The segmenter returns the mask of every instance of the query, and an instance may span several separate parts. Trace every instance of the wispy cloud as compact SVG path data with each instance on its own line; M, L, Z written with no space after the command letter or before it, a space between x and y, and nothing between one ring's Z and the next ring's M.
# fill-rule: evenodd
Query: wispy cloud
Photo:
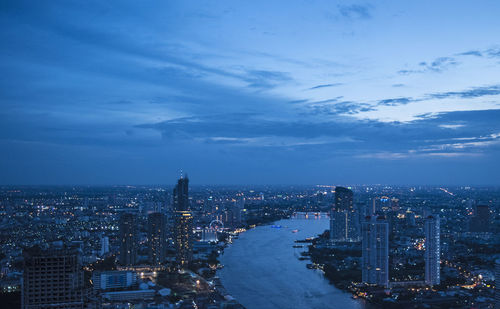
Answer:
M475 50L471 50L469 51L463 52L456 55L463 56L473 56L482 57L483 55L481 51Z
M468 98L474 98L486 96L496 95L500 95L500 85L492 85L488 86L476 87L461 91L454 91L444 92L429 94L428 97L438 99L443 99L451 97Z
M353 19L370 19L372 16L371 12L372 8L372 7L368 5L353 4L351 5L339 5L339 11L342 16L346 18Z
M440 73L455 66L459 64L459 63L455 58L451 57L439 57L430 62L423 61L418 64L418 68L412 69L407 69L399 70L398 73L402 75L406 75L418 73L424 73L431 72Z
M340 83L332 83L330 84L323 84L312 87L307 90L321 89L320 88L334 87L339 86L344 84Z

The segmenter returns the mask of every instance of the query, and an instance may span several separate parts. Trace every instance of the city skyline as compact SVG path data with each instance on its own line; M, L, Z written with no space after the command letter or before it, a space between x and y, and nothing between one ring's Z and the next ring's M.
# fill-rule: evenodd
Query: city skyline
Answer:
M468 2L451 1L408 3L341 1L273 2L257 1L236 4L231 1L205 2L125 2L118 5L99 2L58 1L47 3L8 1L1 5L0 27L3 78L0 82L0 169L0 184L53 185L165 184L178 176L180 167L188 171L195 184L308 184L329 183L411 185L499 185L500 123L500 46L498 41L500 4L494 1Z

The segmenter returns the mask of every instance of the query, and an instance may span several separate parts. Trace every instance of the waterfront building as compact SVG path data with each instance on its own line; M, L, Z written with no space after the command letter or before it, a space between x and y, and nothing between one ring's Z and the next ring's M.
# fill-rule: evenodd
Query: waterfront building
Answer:
M362 224L362 282L370 284L374 284L387 287L389 283L389 225L384 216L368 216Z
M176 252L176 262L182 267L187 265L191 262L192 256L192 225L193 217L190 210L188 190L189 180L187 177L181 177L173 191L173 200L175 214L174 241Z
M440 220L438 215L429 215L425 220L424 224L425 238L425 283L431 286L440 284Z
M353 193L350 189L342 187L336 187L335 192L335 198L334 207L330 213L330 239L336 241L355 241L359 240L359 216L353 205Z
M155 265L161 264L165 260L166 246L166 222L164 214L157 212L148 215L148 227L149 259L152 264Z
M129 213L123 213L120 218L119 228L120 242L120 252L119 261L121 265L125 265L127 266L136 264L137 260L138 233L138 229L137 218L135 214Z
M52 308L83 309L85 305L85 296L84 275L82 266L80 253L76 250L63 248L46 250L42 250L36 246L23 251L24 259L24 269L22 285L22 303L21 307L24 309Z

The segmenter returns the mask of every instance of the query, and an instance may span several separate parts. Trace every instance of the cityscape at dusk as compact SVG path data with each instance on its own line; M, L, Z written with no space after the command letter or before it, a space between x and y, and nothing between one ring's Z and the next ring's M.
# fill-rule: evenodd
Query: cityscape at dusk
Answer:
M0 308L139 309L226 309L413 308L500 309L500 40L500 2L492 0L468 1L329 1L325 0L275 1L157 1L5 0L0 3L1 70L0 87Z

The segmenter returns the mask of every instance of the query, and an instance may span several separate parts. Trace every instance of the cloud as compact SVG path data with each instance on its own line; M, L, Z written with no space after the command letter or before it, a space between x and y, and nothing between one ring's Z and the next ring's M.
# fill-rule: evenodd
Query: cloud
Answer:
M485 96L496 95L500 95L500 85L493 85L489 86L475 87L467 90L459 91L454 91L435 93L427 95L428 97L438 99L443 99L453 97L464 98L464 99L481 97Z
M481 57L484 55L480 52L482 51L475 50L471 50L471 51L464 52L457 54L460 56L474 56Z
M369 19L372 17L371 12L372 7L368 5L365 5L354 4L350 5L339 5L338 8L341 15L346 18L353 19Z
M404 105L414 101L416 101L411 98L407 97L402 97L398 98L385 99L378 101L378 105L393 106Z
M439 127L447 129L457 129L465 127L465 125L463 124L440 124Z
M500 57L500 48L492 48L485 51L485 53L490 57L491 57L495 58Z
M339 86L344 84L340 83L332 83L330 84L323 84L312 87L307 90L321 89L320 88L334 87Z
M439 73L449 69L459 64L454 57L439 57L430 62L421 62L417 65L421 68L417 69L407 69L399 70L398 73L402 75L408 75L418 73L423 73L432 72Z
M249 84L249 87L256 88L262 88L267 89L272 88L279 84L286 82L292 81L292 79L288 73L276 71L256 70L249 70L244 78Z

